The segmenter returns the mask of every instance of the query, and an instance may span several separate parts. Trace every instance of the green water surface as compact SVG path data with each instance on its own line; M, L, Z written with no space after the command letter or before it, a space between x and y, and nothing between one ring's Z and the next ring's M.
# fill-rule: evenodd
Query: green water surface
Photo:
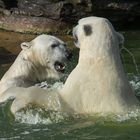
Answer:
M43 116L37 109L35 112L27 114L27 118L21 114L24 119L15 119L9 111L10 103L0 105L0 140L20 140L24 139L29 140L82 140L134 140L140 140L140 111L136 111L125 114L121 116L115 116L97 117L96 115L90 116L81 117L77 116L78 117L63 118L59 115L55 114L50 116L43 113ZM128 73L133 73L133 76L137 76L137 78L131 77L130 79L138 83L140 80L139 74L140 66L140 30L136 31L124 31L122 32L125 37L125 42L124 46L129 49L132 54L131 55L127 52L122 49L122 53L121 53L125 70ZM78 53L78 49L72 49L74 54L73 59L71 63L71 69L76 65L77 61ZM9 64L3 65L5 66L1 65L0 69L1 77L3 74L9 66ZM140 94L140 86L135 89L137 96ZM68 45L72 46L70 39L66 39ZM132 59L133 56L135 59L135 63ZM36 116L39 115L40 119ZM1 45L1 39L0 42Z

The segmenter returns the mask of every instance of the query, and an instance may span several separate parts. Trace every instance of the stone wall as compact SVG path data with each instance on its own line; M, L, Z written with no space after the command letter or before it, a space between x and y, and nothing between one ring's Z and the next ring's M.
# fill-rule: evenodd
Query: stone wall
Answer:
M21 32L40 33L44 32L61 33L68 33L72 26L77 23L77 22L80 18L93 15L96 16L100 16L108 18L116 25L124 25L130 23L135 23L137 19L138 20L139 20L140 14L140 4L139 0L0 0L0 28L8 30L11 30Z

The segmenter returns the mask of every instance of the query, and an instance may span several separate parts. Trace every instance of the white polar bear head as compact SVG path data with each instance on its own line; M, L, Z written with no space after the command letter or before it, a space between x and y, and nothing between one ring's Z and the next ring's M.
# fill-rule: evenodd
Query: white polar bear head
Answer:
M51 72L52 73L53 73L50 77L54 74L55 78L59 77L60 74L64 72L65 68L66 61L70 59L71 55L71 54L67 48L66 49L66 44L61 40L53 36L49 35L42 34L44 35L40 35L30 42L25 42L21 44L21 47L24 52L26 52L24 56L24 59L30 61L35 65L38 67L42 67L46 69L46 70Z
M59 39L53 36L42 34L44 35L40 35L33 40L29 42L25 42L21 44L22 51L21 51L12 65L2 78L0 82L0 89L1 93L8 89L9 88L14 86L23 87L28 87L40 82L51 79L60 79L65 69L66 61L70 59L71 55L71 54L66 47L65 43Z
M86 50L88 50L91 52L101 53L101 50L104 54L104 51L108 51L111 49L115 49L115 51L118 47L116 48L116 45L117 45L123 44L124 40L124 36L119 33L115 31L112 25L107 19L99 17L86 17L88 18L84 18L80 20L79 20L78 24L73 30L73 34L75 41L74 40L75 45L79 48L80 46L80 50L83 49L85 54ZM114 47L112 47L114 43L115 44L116 44ZM88 56L90 56L89 54L91 53L87 52L88 54ZM106 44L111 44L111 48L109 45ZM105 43L106 45L106 46L104 45ZM88 46L89 48L89 49L87 48ZM104 48L101 48L102 47Z

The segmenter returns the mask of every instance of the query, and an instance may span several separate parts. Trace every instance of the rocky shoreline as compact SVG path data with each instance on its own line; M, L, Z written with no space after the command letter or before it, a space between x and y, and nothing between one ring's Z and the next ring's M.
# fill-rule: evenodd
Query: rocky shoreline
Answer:
M26 33L33 33L37 34L42 33L50 33L67 34L69 33L72 26L76 24L79 19L88 16L93 16L91 15L105 17L111 20L116 27L126 26L136 24L138 25L140 22L140 1L138 0L98 0L57 0L11 0L13 1L5 0L0 0L0 28L2 29L19 32Z
M0 16L0 28L3 29L11 31L26 33L33 33L37 34L42 33L57 33L61 34L66 33L68 32L70 27L71 27L70 24L65 23L67 22L59 21L58 22L55 20L43 17L32 17L20 15L11 15L9 16Z

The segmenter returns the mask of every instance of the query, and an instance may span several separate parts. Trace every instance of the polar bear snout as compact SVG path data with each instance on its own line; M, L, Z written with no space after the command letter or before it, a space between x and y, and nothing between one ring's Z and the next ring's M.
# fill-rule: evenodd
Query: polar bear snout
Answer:
M71 51L66 48L64 52L64 56L60 59L57 59L54 64L54 67L57 72L59 72L64 73L65 71L66 65L66 61L70 61L71 57L72 59L72 55Z
M77 26L73 28L73 36L74 44L78 49L80 45L79 44L77 33Z
M70 49L69 50L66 43L62 43L61 45L60 43L60 47L63 51L64 55L64 59L69 60L72 58L72 53Z

